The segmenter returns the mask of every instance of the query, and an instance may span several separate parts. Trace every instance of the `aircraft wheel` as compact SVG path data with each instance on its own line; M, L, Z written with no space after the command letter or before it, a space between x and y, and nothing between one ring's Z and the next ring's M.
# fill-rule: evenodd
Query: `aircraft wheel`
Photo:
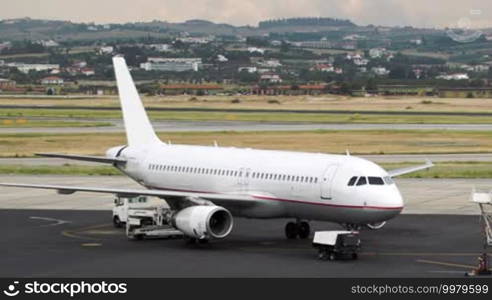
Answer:
M113 220L113 224L115 228L120 228L122 227L122 223L119 218L118 216L114 216Z
M297 224L293 222L290 222L286 224L285 230L285 234L288 240L289 239L295 239L298 235L298 228Z
M310 233L310 226L308 222L303 221L298 224L298 230L299 238L302 239L306 239L309 237Z

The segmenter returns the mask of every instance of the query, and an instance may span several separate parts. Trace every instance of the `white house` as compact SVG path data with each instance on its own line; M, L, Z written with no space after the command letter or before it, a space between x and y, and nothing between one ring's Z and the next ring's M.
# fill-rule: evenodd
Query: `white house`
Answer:
M253 53L259 53L263 55L265 51L265 50L260 48L254 47L248 47L248 52Z
M468 80L469 78L468 74L464 73L456 73L454 74L445 74L437 76L436 79L453 80Z
M247 71L249 73L253 73L257 72L257 67L239 67L238 70L238 72Z
M282 80L278 74L274 74L270 73L268 74L262 74L260 78L260 81L264 82L273 83L281 83L282 81Z
M112 54L114 51L114 47L112 46L104 46L99 48L99 54L103 55L104 54Z
M373 73L379 76L384 76L389 74L391 72L384 67L373 67L371 70Z
M64 80L62 78L55 76L49 76L51 77L46 77L42 79L41 80L41 84L44 85L62 85L64 84Z

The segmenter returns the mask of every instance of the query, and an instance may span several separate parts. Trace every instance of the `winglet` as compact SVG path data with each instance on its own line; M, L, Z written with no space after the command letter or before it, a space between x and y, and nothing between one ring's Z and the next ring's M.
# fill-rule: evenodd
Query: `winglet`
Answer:
M157 143L160 142L149 120L130 73L124 58L120 56L113 57L113 62L116 78L120 101L122 109L124 122L128 143L130 145L137 145Z

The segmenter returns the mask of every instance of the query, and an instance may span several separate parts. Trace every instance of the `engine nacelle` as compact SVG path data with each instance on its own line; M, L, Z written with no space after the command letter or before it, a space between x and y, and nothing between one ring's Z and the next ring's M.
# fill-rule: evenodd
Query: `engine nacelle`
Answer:
M233 218L230 212L224 208L219 206L211 206L200 205L196 206L192 206L181 210L176 213L173 218L173 225L187 236L200 239L218 238L218 239L226 237L231 232L233 225Z

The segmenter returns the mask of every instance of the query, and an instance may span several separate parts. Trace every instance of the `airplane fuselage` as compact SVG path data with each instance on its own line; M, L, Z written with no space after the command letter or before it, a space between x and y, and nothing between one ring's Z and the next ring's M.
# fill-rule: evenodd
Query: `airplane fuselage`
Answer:
M403 210L403 201L398 189L384 169L369 161L356 157L350 156L280 151L182 145L169 145L163 143L139 147L116 147L109 150L107 155L111 157L120 157L127 160L126 165L121 168L126 174L147 188L173 191L230 194L247 194L258 200L258 204L251 207L242 207L234 202L224 201L221 205L230 210L233 215L256 218L292 218L360 224L379 222L393 218ZM354 177L356 182L349 184Z

